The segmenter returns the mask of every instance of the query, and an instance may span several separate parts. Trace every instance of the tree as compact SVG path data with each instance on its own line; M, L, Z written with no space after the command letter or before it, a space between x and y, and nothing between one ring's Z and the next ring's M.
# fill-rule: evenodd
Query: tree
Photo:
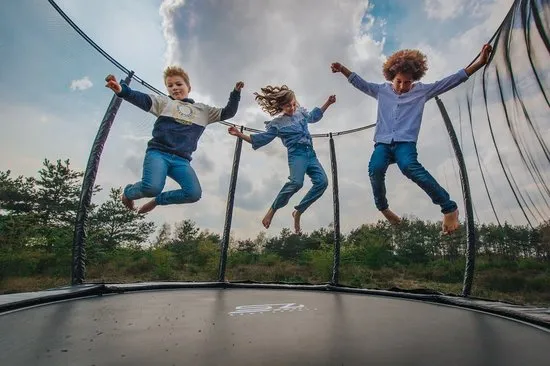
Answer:
M220 235L209 231L208 229L203 229L200 233L197 238L198 241L205 241L213 243L219 245L221 241L221 239Z
M14 178L10 177L11 172L9 170L5 172L0 172L0 249L4 252L21 250L32 241L32 238L37 235L37 220L33 210L35 201L34 192L34 179L21 176Z
M259 254L259 249L254 241L249 239L244 239L246 240L238 240L235 246L235 251L239 252L243 252L251 254Z
M42 162L44 167L39 171L39 177L36 181L36 210L42 226L59 227L73 227L78 206L83 172L75 171L70 168L70 163L69 159L64 161L58 160L55 164L46 159ZM101 189L95 185L93 193L96 193Z
M173 239L174 243L188 244L197 240L198 234L200 230L197 226L195 222L189 219L176 223L176 228L174 232Z
M124 206L119 198L122 193L122 188L112 188L110 191L109 200L102 204L97 211L90 216L90 241L109 250L114 249L122 245L139 245L144 243L155 228L155 223L146 221L144 214L139 214L135 211L129 210Z
M153 247L156 248L160 248L165 247L169 244L170 240L171 232L171 228L170 224L164 222L160 229L158 234L153 242Z
M539 246L536 251L539 253L540 257L550 263L550 219L539 226L540 238Z
M11 172L9 170L5 172L0 172L0 210L5 210L7 214L19 215L20 214L27 214L33 211L35 198L34 196L35 182L34 178L24 178L22 175L14 179L10 177Z

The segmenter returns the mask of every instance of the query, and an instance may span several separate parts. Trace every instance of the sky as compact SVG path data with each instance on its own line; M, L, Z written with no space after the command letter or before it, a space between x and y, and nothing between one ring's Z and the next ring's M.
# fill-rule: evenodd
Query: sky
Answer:
M330 73L330 63L339 61L369 81L384 82L381 70L384 60L396 50L415 47L428 55L429 69L422 82L433 82L468 65L498 28L512 4L513 0L322 0L144 0L94 1L58 0L57 4L102 49L145 81L163 91L162 70L169 65L181 65L188 73L192 84L191 98L210 105L223 107L237 80L245 83L238 113L230 122L262 130L268 117L254 102L253 93L268 84L285 84L295 91L300 104L308 109L322 105L330 94L336 94L337 102L329 108L320 122L310 126L310 133L335 132L375 123L377 103L350 85L343 76ZM111 73L122 79L123 73L102 56L69 27L48 2L33 0L2 2L0 14L0 111L3 131L0 137L0 171L11 170L14 175L35 176L44 160L70 159L72 168L84 171L97 129L113 94L104 85L105 76ZM147 216L158 224L191 219L202 228L222 233L235 141L222 124L212 124L204 132L192 162L202 186L203 196L198 203L157 208ZM243 145L231 234L236 238L252 238L262 231L261 220L288 176L286 152L279 139L255 152L247 143ZM105 189L93 199L97 204L105 200L110 189L139 181L146 146L154 123L154 116L123 102L103 151L96 182ZM373 146L373 129L335 138L339 175L341 227L344 233L382 218L374 206L367 169ZM443 123L433 100L426 105L418 146L420 161L450 193L464 212L456 164ZM393 164L387 174L388 198L392 209L399 214L430 220L442 219L439 210L419 188L401 174ZM331 165L328 139L314 139L315 150L329 177L329 190L303 215L302 226L307 233L333 222ZM524 224L519 209L499 174L485 134L480 141L482 162L495 171L491 185L498 198L497 208L510 223ZM477 218L483 222L494 222L494 217L483 191L472 145L464 142L466 162L473 172L471 177ZM305 185L275 217L267 235L277 235L283 227L291 227L293 208L311 187L307 177ZM167 181L167 190L177 187L173 181ZM532 181L518 178L519 183L528 186ZM144 88L134 82L130 86L145 92ZM457 114L457 106L450 106L451 115ZM512 154L509 163L513 165L518 154Z

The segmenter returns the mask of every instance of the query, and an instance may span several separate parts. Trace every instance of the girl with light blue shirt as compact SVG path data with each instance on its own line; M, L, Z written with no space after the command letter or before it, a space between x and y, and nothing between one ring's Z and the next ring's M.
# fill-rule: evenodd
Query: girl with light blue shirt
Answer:
M298 105L294 92L284 85L280 87L267 86L261 89L262 93L255 93L256 100L263 110L271 116L277 116L273 120L266 122L266 131L261 133L246 135L234 127L230 127L228 132L252 144L254 150L266 145L277 137L281 138L283 145L288 149L288 161L290 173L289 180L281 189L262 221L263 226L268 229L276 211L286 205L291 197L302 188L305 174L309 176L313 185L295 209L293 213L295 233L301 232L300 218L304 211L323 195L328 185L328 181L325 171L318 160L314 150L311 136L308 130L308 124L319 122L327 108L337 100L332 94L321 108L316 107L310 112Z
M442 226L443 233L450 233L458 229L459 225L457 204L451 200L449 194L417 160L417 142L425 103L432 98L456 87L487 63L491 52L491 45L485 44L477 60L469 66L447 77L433 83L425 84L417 81L421 79L427 70L426 56L417 50L401 50L389 57L383 67L384 76L388 82L379 84L366 81L339 63L332 63L331 68L333 73L342 73L352 85L378 101L378 107L375 136L374 137L375 147L369 163L369 175L376 206L391 224L400 223L400 218L390 210L386 197L385 176L389 164L396 163L403 174L414 182L428 194L434 204L439 205L444 216Z

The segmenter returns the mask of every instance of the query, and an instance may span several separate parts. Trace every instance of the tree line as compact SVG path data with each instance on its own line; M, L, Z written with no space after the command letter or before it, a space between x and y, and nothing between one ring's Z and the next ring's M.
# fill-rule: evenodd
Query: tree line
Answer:
M38 251L55 254L66 260L70 257L76 213L78 206L83 172L72 170L69 160L53 162L45 158L36 177L12 176L10 171L0 171L0 249L3 256L11 254ZM341 237L343 258L376 266L398 263L424 263L438 259L455 260L464 256L466 248L464 231L448 237L440 236L440 223L407 218L399 227L393 227L382 221L362 226ZM201 229L190 219L172 225L165 223L158 228L143 215L127 210L119 200L122 188L110 188L108 199L104 203L91 205L87 226L87 250L92 258L95 252L108 253L119 248L163 248L181 252L205 242L219 248L220 238L218 234ZM535 228L517 225L476 224L477 252L479 256L491 256L513 261L524 258L528 258L543 262L550 262L550 222ZM285 260L293 260L300 257L304 252L331 248L334 240L333 230L331 226L298 235L293 234L287 227L274 237L268 237L262 232L255 238L231 241L231 253L246 253L250 260L261 254L272 253ZM94 186L94 195L103 189L99 186Z

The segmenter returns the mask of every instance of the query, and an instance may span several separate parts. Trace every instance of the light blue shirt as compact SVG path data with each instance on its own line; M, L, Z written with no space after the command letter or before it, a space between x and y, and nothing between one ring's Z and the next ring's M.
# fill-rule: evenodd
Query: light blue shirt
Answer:
M391 83L387 82L380 84L373 83L365 81L354 72L349 76L348 81L355 87L378 101L378 108L374 141L388 144L393 141L400 142L416 142L418 138L425 103L430 99L451 89L457 86L468 79L468 76L463 68L456 73L434 83L426 84L420 82L414 83L412 89L408 92L398 95L393 89Z
M308 129L308 123L313 123L317 122L323 117L323 113L321 109L316 107L310 112L300 106L292 116L281 115L266 123L266 132L251 134L252 145L253 149L257 149L268 144L276 137L280 137L284 145L290 152L299 145L307 145L312 146L312 139Z

